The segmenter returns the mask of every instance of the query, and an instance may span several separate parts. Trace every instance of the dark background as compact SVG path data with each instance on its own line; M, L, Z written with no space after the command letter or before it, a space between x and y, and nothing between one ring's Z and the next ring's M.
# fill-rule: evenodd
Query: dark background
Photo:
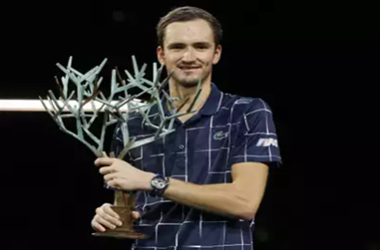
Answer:
M263 98L269 103L274 113L284 164L282 168L272 171L267 191L256 221L255 249L380 249L378 164L378 112L380 91L375 89L379 82L379 29L380 19L375 5L368 2L308 2L262 1L258 2L222 1L141 1L58 2L4 3L1 9L1 52L0 99L37 99L39 95L46 96L47 90L56 88L53 76L63 76L62 72L54 65L59 62L65 66L69 56L73 56L73 67L84 72L99 64L106 56L109 61L102 74L107 78L112 67L131 70L131 56L135 54L140 65L146 62L149 68L156 59L155 26L159 19L173 7L187 4L205 8L213 13L222 22L225 37L223 41L224 48L221 62L216 66L213 80L225 92ZM90 223L96 207L112 199L112 194L102 188L102 179L93 165L94 157L90 151L74 139L62 133L46 113L10 113L0 112L1 151L0 228L1 249L128 249L129 242L92 238Z

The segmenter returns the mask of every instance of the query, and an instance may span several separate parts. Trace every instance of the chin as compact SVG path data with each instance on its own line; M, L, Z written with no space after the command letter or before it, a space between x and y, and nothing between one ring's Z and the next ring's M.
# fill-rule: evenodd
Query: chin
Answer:
M172 76L176 83L185 88L193 88L198 86L199 81L203 82L210 74L210 73L206 74L196 74L186 75L178 74L180 75L174 74Z
M192 78L180 77L181 78L174 77L175 81L180 85L185 88L192 88L197 86L199 81L200 77L190 77ZM201 80L203 80L202 78Z
M200 80L185 80L183 81L178 81L178 83L182 86L186 88L192 88L197 86L199 81Z

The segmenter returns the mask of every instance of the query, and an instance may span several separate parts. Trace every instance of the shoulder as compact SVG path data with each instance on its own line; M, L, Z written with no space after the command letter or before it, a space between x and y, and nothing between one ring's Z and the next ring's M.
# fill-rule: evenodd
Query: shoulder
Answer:
M223 100L221 107L225 112L229 112L233 120L244 118L244 116L259 115L263 112L272 114L272 111L268 103L264 99L256 97L250 97L230 94L225 92Z

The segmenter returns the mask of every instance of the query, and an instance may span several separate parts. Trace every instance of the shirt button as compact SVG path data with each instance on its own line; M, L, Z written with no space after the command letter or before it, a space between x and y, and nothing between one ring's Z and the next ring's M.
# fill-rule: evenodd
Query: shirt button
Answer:
M184 145L180 144L182 145L179 145L179 149L184 149Z

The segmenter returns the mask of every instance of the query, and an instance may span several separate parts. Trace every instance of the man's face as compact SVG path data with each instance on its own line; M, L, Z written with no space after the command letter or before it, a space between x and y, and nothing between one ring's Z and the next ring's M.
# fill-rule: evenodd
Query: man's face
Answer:
M195 20L193 21L172 23L167 26L164 41L164 48L158 47L157 51L160 62L164 64L169 72L173 70L174 72L172 78L178 83L184 87L193 87L197 85L199 80L203 81L207 78L211 77L212 66L219 61L221 52L221 46L215 47L213 32L209 24L203 20Z

